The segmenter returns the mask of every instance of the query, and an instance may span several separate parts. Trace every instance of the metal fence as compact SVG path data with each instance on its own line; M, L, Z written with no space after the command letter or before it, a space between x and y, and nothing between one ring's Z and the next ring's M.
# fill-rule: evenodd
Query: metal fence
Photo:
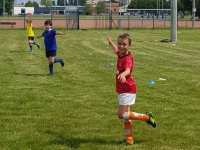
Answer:
M123 29L140 28L169 28L170 26L170 16L161 17L151 16L144 16L122 15L116 15L110 16L106 14L96 15L78 15L78 13L69 13L66 15L40 15L24 16L22 15L18 16L14 16L0 17L0 28L20 28L25 29L26 24L25 19L30 18L33 20L33 27L36 28L44 28L44 21L48 19L51 19L53 23L53 27L56 28L64 28L68 30L75 29L86 29L90 28L97 29L120 29L125 28ZM188 28L192 28L192 19L190 16L183 18L178 17L177 25L179 29L179 27ZM195 23L195 28L199 28L200 26L200 22L196 20ZM11 25L12 22L16 24Z

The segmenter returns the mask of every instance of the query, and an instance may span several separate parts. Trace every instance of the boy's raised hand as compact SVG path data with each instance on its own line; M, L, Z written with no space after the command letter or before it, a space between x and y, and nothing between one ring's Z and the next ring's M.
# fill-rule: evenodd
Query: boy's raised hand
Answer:
M110 36L107 36L107 39L110 46L111 39Z

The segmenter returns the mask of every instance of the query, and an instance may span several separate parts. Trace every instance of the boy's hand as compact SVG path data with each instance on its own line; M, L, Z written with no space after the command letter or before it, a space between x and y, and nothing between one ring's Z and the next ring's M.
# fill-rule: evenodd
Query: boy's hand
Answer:
M122 83L125 83L126 81L126 77L123 73L119 75L117 79L120 79L118 80Z
M110 36L107 36L107 39L110 46L111 40Z

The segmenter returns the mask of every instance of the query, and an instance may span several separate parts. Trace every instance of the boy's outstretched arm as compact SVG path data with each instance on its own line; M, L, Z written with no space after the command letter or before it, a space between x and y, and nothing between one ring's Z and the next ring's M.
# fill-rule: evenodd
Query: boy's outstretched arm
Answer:
M56 30L56 35L64 35L66 34L58 31L57 32Z
M117 54L118 48L117 47L112 41L110 37L111 36L107 36L107 39L109 44L112 48L115 54L116 52Z
M40 35L38 36L36 37L39 38L40 38L44 36Z

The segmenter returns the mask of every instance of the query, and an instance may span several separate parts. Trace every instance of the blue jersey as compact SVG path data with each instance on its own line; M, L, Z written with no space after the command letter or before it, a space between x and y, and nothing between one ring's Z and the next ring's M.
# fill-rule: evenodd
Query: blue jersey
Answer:
M45 50L48 51L53 50L57 50L56 39L55 35L56 37L56 30L52 29L49 30L45 30L42 34L43 37L44 35Z

